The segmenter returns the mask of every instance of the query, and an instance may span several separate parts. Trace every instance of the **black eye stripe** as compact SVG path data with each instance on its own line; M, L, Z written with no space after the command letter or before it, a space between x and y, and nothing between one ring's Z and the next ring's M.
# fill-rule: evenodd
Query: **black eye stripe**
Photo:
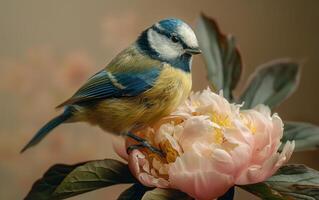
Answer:
M170 38L170 34L166 32L161 29L157 28L159 27L153 26L152 29L158 33L167 37L168 38Z
M179 42L179 39L177 38L178 37L173 35L171 38L172 42L176 43Z
M152 29L158 33L165 36L169 39L172 39L172 35L163 30L161 29L156 26L152 26ZM184 49L189 48L183 40L178 39L179 43L181 44ZM173 35L174 36L178 38L176 35Z

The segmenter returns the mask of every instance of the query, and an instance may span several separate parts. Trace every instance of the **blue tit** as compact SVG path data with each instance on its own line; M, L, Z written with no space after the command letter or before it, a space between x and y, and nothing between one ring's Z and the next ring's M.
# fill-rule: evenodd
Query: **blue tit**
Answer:
M150 125L163 117L168 115L178 107L188 96L191 90L192 82L191 74L192 56L201 52L199 48L197 39L192 29L186 23L179 19L170 18L162 20L143 31L134 43L120 53L103 69L88 79L86 83L70 98L56 108L64 108L64 112L54 118L42 127L22 150L22 152L38 143L53 129L62 123L81 122L87 122L92 125L97 125L105 131L113 134L130 136L152 150L158 151L141 138L137 137L130 131L136 127L146 125Z

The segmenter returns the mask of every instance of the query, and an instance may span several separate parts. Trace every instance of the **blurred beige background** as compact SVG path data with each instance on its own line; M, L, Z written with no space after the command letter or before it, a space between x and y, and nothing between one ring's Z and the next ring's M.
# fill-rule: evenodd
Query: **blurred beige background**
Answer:
M234 1L226 0L222 1L212 0L193 1L189 0L167 1L132 0L128 1L93 0L89 1L79 0L57 1L31 0L26 1L10 0L0 0L0 138L0 199L23 199L33 182L41 176L49 166L55 163L73 163L92 159L117 158L111 147L110 137L97 128L82 124L65 125L58 128L38 146L23 154L19 154L20 149L43 124L58 113L54 107L70 96L86 79L103 66L122 49L129 45L143 29L162 18L177 17L182 19L194 26L198 16L201 11L217 19L223 31L235 35L241 51L245 67L239 90L243 87L246 79L256 66L272 59L284 57L291 57L304 62L299 90L277 109L282 118L290 120L308 121L319 125L318 111L319 57L319 1L315 0L300 1L296 0L265 0L261 1L247 0ZM115 186L79 196L71 199L115 199L125 186ZM202 58L198 55L195 59L193 67L194 90L199 90L207 86ZM318 151L294 154L292 162L302 162L314 168L319 169ZM235 199L253 199L253 197L243 191Z

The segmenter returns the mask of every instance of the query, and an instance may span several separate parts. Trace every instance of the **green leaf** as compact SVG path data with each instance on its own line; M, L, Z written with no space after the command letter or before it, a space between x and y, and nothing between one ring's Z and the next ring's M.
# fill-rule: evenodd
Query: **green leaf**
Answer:
M232 91L236 86L239 80L241 74L242 68L242 63L240 53L236 47L236 43L234 37L230 35L224 35L220 30L215 20L209 18L202 13L197 24L196 30L196 34L199 41L200 48L202 49L204 58L205 59L208 75L208 79L211 84L215 90L219 90L223 89L224 96L231 101L232 98Z
M120 195L117 200L133 200L131 199L137 200L141 200L146 191L150 190L150 188L144 186L138 183L136 183L126 190L120 194Z
M42 178L36 181L33 185L31 190L27 195L24 200L41 200L54 199L53 197L52 199L52 194L55 190L57 187L69 173L77 167L82 165L85 163L79 163L81 164L71 165L66 165L58 164L53 166L44 174Z
M270 178L264 182L250 185L240 186L242 188L260 197L265 200L315 200L319 199L319 172L313 169L307 167L303 165L287 165L280 168L275 175Z
M135 180L130 173L127 165L121 162L115 160L109 159L101 160L91 161L74 165L56 165L52 167L45 173L43 177L36 182L35 183L25 199L30 200L63 199L83 193L116 184L125 183L131 183L135 182Z
M74 196L83 193L98 189L104 187L122 183L131 183L135 181L130 172L127 165L123 163L116 160L108 159L104 159L106 160L101 160L90 162L78 167L69 174L62 182L57 188L54 193L55 196L63 197L64 198Z
M295 151L299 151L314 150L319 148L319 127L309 123L297 122L285 122L284 125L284 134L282 139L283 145L286 141L290 141L294 140L295 142Z
M299 75L300 77L299 68L299 64L289 59L282 59L267 63L259 67L255 72L249 79L250 81L240 100L245 103L243 108L251 108L259 104L266 104L272 108L276 106L286 99L287 97L295 91L298 85Z
M190 197L186 194L180 191L169 189L163 189L158 188L151 190L145 193L145 194L142 199L143 200L173 200L171 199L178 200L190 200L194 199Z

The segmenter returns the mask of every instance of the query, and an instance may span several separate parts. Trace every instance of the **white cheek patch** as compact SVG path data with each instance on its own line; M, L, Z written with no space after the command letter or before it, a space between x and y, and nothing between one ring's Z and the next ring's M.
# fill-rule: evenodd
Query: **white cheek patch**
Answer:
M177 28L177 32L180 36L187 46L192 47L198 47L198 42L195 34L193 30L186 24L182 24Z
M149 29L148 34L148 40L150 44L151 47L158 53L159 53L159 56L165 59L172 59L176 58L182 54L183 52L182 46L176 43L172 43L171 40L166 37L167 36L162 35L155 31L151 29Z

